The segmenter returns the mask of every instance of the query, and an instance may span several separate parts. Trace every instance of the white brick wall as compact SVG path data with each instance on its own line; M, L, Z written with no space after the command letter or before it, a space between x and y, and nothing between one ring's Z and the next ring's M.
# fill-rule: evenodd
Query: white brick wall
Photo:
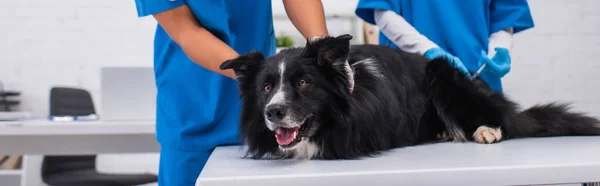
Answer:
M32 0L22 1L12 0L0 1L0 35L2 35L0 43L0 78L8 87L23 91L23 102L22 109L30 111L37 115L48 115L48 91L52 85L80 86L90 90L97 103L100 84L99 77L99 66L152 66L152 44L154 21L150 18L140 19L136 17L134 1L113 0L103 1L84 1L68 0L54 1Z
M97 106L99 109L100 67L105 66L152 66L152 47L155 23L151 17L143 18L137 18L134 1L115 0L99 1L88 1L66 0L56 1L34 0L2 0L0 4L0 81L4 82L6 88L19 90L23 92L21 109L29 111L38 116L46 116L48 112L48 94L51 86L73 86L82 87L90 91ZM149 170L156 173L158 161L156 154L146 154L142 155L101 155L98 159L100 169L123 172L142 171Z
M23 91L23 109L42 116L48 114L48 90L53 85L81 86L89 90L94 94L95 103L99 103L99 68L103 66L152 66L152 46L155 21L150 17L137 19L134 1L115 0L95 1L62 0L58 1L34 0L2 0L0 4L0 79L10 88ZM555 100L563 100L575 103L577 110L589 112L600 116L600 99L596 98L600 91L596 81L600 76L596 71L600 66L595 56L600 49L599 29L600 25L600 11L595 10L600 6L600 0L529 0L537 27L516 36L512 71L506 78L505 82L507 94L525 106ZM156 157L103 157L104 166L121 164L129 170L156 169ZM346 13L353 14L355 1L338 1L330 0L325 3L327 12ZM280 26L289 25L285 23L275 23ZM274 12L285 13L281 9ZM294 30L289 28L283 30Z

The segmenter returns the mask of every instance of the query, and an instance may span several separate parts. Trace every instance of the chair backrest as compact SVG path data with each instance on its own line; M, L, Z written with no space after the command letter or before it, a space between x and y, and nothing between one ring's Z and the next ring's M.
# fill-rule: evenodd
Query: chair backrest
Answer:
M53 87L50 92L50 115L55 116L83 116L93 114L95 114L95 110L91 96L89 92L85 90L75 88ZM70 171L85 169L95 169L95 165L96 155L80 155L76 156L45 156L43 160L42 169L42 176L49 174Z
M93 114L96 112L93 103L93 101L89 92L83 89L60 87L53 87L50 92L50 116L67 116L65 115L73 116L83 116Z

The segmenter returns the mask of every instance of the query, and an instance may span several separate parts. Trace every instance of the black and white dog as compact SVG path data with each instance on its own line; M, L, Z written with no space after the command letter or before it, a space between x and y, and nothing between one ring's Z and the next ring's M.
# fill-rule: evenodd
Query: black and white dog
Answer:
M429 60L421 56L379 45L350 45L351 35L342 35L337 37L332 36L309 42L305 47L284 50L266 59L260 52L252 52L222 63L220 69L232 69L237 73L243 101L240 123L240 131L250 157L342 159L351 159L374 155L384 150L444 140L451 140L459 142L470 141L481 143L492 143L511 138L576 135L600 135L600 122L595 118L567 111L568 106L554 103L536 106L520 112L518 106L499 93L490 90L481 79L470 80L442 58Z

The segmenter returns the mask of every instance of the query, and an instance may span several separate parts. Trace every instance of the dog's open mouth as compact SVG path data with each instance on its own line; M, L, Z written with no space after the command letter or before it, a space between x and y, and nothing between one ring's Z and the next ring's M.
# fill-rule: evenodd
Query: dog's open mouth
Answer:
M287 146L291 144L291 143L295 141L299 141L297 137L298 137L298 132L300 127L289 128L279 127L276 132L276 134L275 136L278 144L282 146Z
M277 143L283 148L289 148L294 146L300 142L301 142L303 137L304 137L306 130L310 126L312 119L312 117L307 119L306 120L302 125L291 128L279 127L276 129L276 133L275 135Z

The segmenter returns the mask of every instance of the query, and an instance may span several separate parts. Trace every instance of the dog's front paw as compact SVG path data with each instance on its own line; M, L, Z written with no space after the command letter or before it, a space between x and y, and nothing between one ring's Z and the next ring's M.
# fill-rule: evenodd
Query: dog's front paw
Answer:
M477 143L492 143L500 141L502 138L502 132L500 128L492 128L485 126L481 126L477 128L478 129L474 132L473 137Z

